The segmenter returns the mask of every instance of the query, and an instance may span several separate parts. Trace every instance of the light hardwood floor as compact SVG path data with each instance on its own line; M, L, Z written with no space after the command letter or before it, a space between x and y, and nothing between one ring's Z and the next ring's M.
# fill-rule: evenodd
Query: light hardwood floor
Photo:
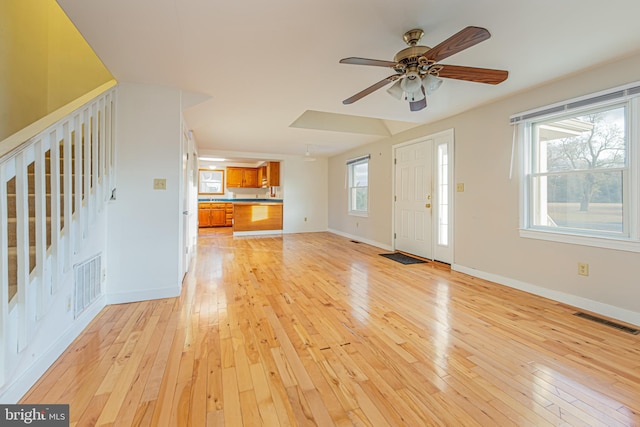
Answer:
M403 265L377 255L385 251L327 233L296 234L277 237L235 238L225 229L201 231L198 253L179 298L107 306L25 397L23 403L70 403L71 425L216 426L387 426L534 426L557 425L586 426L640 426L640 337L573 316L574 308L455 272L437 263Z

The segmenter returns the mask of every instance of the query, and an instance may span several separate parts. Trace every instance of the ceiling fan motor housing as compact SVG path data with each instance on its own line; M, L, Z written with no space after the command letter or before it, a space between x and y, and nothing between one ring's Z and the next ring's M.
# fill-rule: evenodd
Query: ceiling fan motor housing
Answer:
M411 46L402 50L395 55L394 60L397 64L397 66L393 68L398 72L404 74L410 71L416 71L422 74L426 74L430 65L434 63L433 61L429 61L424 57L425 53L429 51L431 47L416 45L415 46Z
M424 31L421 29L414 29L407 31L403 36L403 40L410 46L415 46L420 41L424 34Z

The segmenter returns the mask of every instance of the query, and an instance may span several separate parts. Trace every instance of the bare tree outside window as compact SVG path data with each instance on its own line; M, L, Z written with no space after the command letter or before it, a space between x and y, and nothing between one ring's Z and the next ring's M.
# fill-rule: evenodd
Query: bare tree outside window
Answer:
M587 130L575 136L547 141L548 171L573 170L589 170L611 168L621 168L625 166L626 156L626 148L624 124L624 108L579 117L575 119L587 125ZM579 188L574 189L580 200L580 211L588 211L591 200L594 196L604 202L621 202L620 198L615 195L621 194L621 189L610 188L622 183L610 179L606 174L596 174L587 172L582 177Z
M533 183L536 189L538 207L537 224L542 225L619 232L623 232L623 186L627 163L627 144L624 107L617 107L612 109L536 124L534 130L537 140L537 155L535 159Z

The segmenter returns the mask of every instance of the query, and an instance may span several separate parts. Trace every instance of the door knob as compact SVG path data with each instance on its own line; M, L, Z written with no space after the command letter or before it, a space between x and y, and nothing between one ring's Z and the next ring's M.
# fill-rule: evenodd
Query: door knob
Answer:
M424 207L428 208L431 208L431 204L429 203L424 205L426 206Z

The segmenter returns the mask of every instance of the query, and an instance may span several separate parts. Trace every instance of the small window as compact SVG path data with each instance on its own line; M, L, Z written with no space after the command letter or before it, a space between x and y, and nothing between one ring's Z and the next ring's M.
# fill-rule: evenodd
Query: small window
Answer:
M525 143L523 152L522 211L522 236L605 247L629 249L629 246L616 245L614 241L638 242L638 206L634 196L640 189L638 181L638 161L629 154L636 153L639 146L638 131L634 127L638 120L638 98L634 96L620 96L621 99L591 105L587 102L572 111L566 107L557 112L529 118L520 122ZM637 246L632 251L640 250Z
M359 158L350 160L347 163L348 171L349 201L349 214L363 216L368 216L368 176L369 156Z

